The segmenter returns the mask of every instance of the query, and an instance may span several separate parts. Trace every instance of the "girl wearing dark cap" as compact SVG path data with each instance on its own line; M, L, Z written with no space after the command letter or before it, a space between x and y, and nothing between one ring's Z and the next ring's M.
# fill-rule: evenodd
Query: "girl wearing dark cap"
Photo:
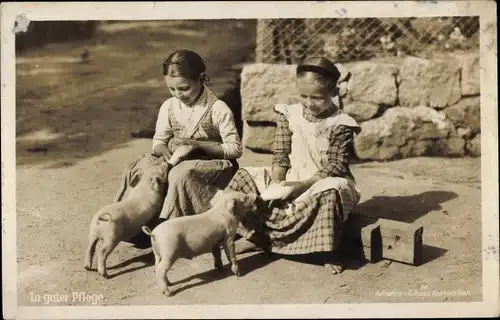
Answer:
M243 252L258 247L271 252L288 255L315 253L322 257L325 267L333 274L342 272L343 267L335 255L344 223L348 215L360 200L360 191L350 170L349 165L354 135L360 132L360 128L354 119L343 112L340 107L337 84L341 74L334 64L325 57L307 59L296 68L296 84L301 100L294 105L276 105L274 109L278 116L272 166L268 168L246 167L238 170L226 189L261 194L259 209L246 217L240 226L238 232L243 238L236 242L236 252Z

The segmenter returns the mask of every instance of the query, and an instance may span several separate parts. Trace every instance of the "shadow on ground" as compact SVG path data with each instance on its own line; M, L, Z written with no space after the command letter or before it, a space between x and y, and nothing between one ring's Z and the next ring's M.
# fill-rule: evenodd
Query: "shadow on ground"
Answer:
M420 194L405 196L376 196L366 201L361 203L356 207L355 212L364 216L381 218L386 219L410 223L422 217L432 211L438 211L442 209L440 204L449 201L458 197L458 193L447 191L428 191Z
M357 270L363 267L366 263L363 258L361 247L352 242L347 242L338 247L342 249L339 250L340 255L339 262L341 263L345 270ZM324 266L324 260L322 259L322 255L313 253L312 254L296 255L276 255L277 258L279 258L290 261L318 266Z
M364 257L361 239L361 229L371 224L375 223L380 219L384 219L408 223L412 223L418 219L433 211L438 211L442 210L441 203L454 199L459 196L455 192L443 191L428 191L423 193L409 196L376 196L358 205L355 210L355 214L351 214L346 222L340 248L341 255L346 262L346 267L356 269L360 268L366 264ZM422 253L422 264L428 263L444 255L449 250L442 248L436 247L423 244Z
M439 258L443 256L448 250L446 249L428 245L424 244L423 243L422 250L422 265L426 264Z
M226 264L222 270L212 269L203 273L190 276L186 278L173 282L172 285L178 285L189 282L196 279L199 281L176 288L173 292L173 294L177 294L183 291L196 287L205 285L212 282L221 280L230 277L235 276L230 269L230 265ZM244 276L269 264L277 260L278 256L271 256L264 253L256 253L258 254L251 255L244 258L239 258L238 263L240 270L241 276Z
M114 270L126 267L134 263L138 262L142 262L144 264L134 267L125 269L120 271L116 273L110 273L109 278L110 279L126 274L132 272L154 265L155 261L154 260L154 256L153 251L146 253L115 265L107 268L109 270Z
M422 217L432 211L438 211L442 209L440 204L458 197L457 193L446 191L428 191L423 193L409 196L376 196L358 205L356 209L356 213L366 218L362 220L354 218L352 214L346 224L339 251L343 266L348 270L358 270L366 264L360 239L360 229L375 222L380 218L410 223ZM245 269L250 266L249 270L242 270L243 274L276 260L281 259L316 265L323 265L323 261L319 255L315 254L297 255L293 256L261 253L244 259ZM444 255L449 250L424 244L422 252L422 265L430 262ZM150 247L149 237L140 234L129 242L142 249ZM204 283L221 279L229 275L223 273L213 273L209 272L200 276ZM149 253L126 263L130 263L147 259ZM149 265L140 266L130 270L133 271ZM130 271L124 270L120 274Z

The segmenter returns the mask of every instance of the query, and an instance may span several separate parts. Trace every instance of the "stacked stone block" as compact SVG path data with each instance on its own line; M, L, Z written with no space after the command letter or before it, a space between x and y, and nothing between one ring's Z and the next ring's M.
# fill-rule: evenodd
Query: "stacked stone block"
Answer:
M364 160L387 160L420 156L479 156L481 127L480 108L479 52L472 52L449 56L442 56L431 60L413 57L399 58L389 62L368 61L349 63L339 65L342 75L340 86L344 111L352 116L360 123L362 131L355 139L355 153L358 158ZM298 97L295 87L295 65L262 64L262 63L244 66L241 76L242 116L244 124L243 133L243 142L246 148L258 151L272 152L275 129L275 116L273 105L280 103L298 103Z

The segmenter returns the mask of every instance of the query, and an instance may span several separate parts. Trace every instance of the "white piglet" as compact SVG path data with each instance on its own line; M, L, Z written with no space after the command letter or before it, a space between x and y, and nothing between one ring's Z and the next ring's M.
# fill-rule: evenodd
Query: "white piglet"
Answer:
M167 183L168 167L165 163L144 170L142 177L138 183L122 201L110 204L100 209L93 217L90 226L88 238L89 243L86 252L84 264L85 269L91 270L93 257L96 250L97 243L101 240L102 242L97 251L97 272L104 277L108 277L106 266L106 260L109 255L121 241L125 241L129 240L141 231L141 227L151 221L160 210L164 199L164 189Z
M221 244L231 264L231 269L234 274L240 276L236 258L234 243L238 225L242 218L248 213L256 210L256 201L257 195L248 195L244 193L219 191L211 201L212 207L205 212L194 215L180 217L165 221L151 231L148 227L143 226L143 232L150 236L155 259L155 269L157 284L160 291L167 296L171 295L167 273L178 258L191 259L202 254L213 253L215 268L222 269L221 252Z

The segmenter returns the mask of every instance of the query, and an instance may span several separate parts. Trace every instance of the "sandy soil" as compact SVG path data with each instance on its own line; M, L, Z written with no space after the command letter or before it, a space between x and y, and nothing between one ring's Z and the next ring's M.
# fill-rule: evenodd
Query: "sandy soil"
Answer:
M288 257L250 253L239 257L243 278L233 277L228 268L221 274L213 270L211 255L204 255L190 261L180 260L173 267L169 279L175 283L176 294L169 299L156 292L151 249L139 249L122 242L108 260L111 278L106 280L83 270L83 258L90 219L96 210L111 201L119 184L123 167L140 154L150 150L151 140L129 138L129 132L148 125L167 93L159 76L161 63L167 51L183 46L194 47L207 57L214 85L222 84L232 65L244 62L252 45L240 43L252 37L253 27L250 22L230 22L219 26L201 21L181 23L139 25L132 29L123 24L104 30L90 42L52 45L18 58L17 105L17 194L18 302L22 305L92 305L93 301L83 301L73 293L84 292L99 305L162 304L234 304L458 301L480 301L482 292L480 158L459 159L417 158L384 163L372 162L355 164L352 169L364 194L357 212L416 224L424 227L424 264L418 267L385 261L368 265L351 254L346 260L347 270L340 275L332 276L310 257ZM240 162L242 166L268 164L271 156L247 151ZM85 45L91 51L91 63L78 64L80 52Z

